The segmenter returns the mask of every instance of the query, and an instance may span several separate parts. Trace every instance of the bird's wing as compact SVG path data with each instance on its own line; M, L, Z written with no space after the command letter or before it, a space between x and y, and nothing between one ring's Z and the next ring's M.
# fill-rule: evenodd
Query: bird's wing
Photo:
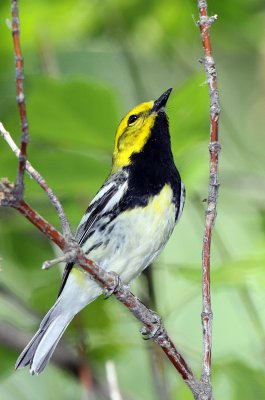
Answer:
M127 173L123 172L114 174L108 179L98 192L90 204L81 220L76 233L76 239L78 243L81 247L86 241L89 237L93 226L103 215L109 211L113 210L120 201L125 193L127 188ZM75 263L68 263L65 267L59 291L58 296L59 297L64 287L70 272L74 264Z
M99 218L108 210L114 206L117 201L115 200L115 196L119 191L119 189L115 181L103 186L90 204L79 225L77 229L76 235L76 239L80 246L84 244L88 237L92 227ZM118 196L118 201L120 200L120 196Z

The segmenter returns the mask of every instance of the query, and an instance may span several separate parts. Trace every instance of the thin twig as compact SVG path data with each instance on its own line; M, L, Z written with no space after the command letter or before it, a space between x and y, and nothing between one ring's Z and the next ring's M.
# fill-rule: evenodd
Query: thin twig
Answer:
M203 344L202 375L202 381L208 389L208 396L204 399L212 399L211 380L211 358L212 336L212 316L210 286L210 256L212 233L213 228L215 223L219 184L218 164L219 160L220 145L218 141L218 134L220 110L219 95L217 87L217 75L215 62L213 58L210 37L210 28L212 23L216 20L217 16L212 17L208 17L207 10L207 0L198 0L198 6L200 19L198 23L200 28L202 41L204 52L204 57L202 60L206 74L209 91L210 101L210 142L209 146L210 156L210 169L209 188L207 205L207 209L205 215L205 227L203 243L202 260L202 287L203 305L202 312Z
M19 204L15 204L13 207L32 223L47 237L55 243L63 250L67 248L68 246L66 241L64 237L60 233L34 210L23 200L21 200Z
M15 192L18 199L20 199L23 197L24 187L24 176L25 166L27 158L27 146L29 138L28 125L26 109L26 104L24 90L24 75L23 60L20 42L20 26L18 6L18 0L11 0L12 24L12 31L14 51L15 64L16 74L16 96L20 119L21 129L21 146L19 158L18 174L16 179Z
M72 235L70 226L67 218L63 208L58 198L40 174L32 165L27 159L24 167L28 173L38 184L47 194L47 195L58 214L59 218L61 222L62 230L63 234L67 240L74 240ZM18 147L12 138L10 134L4 127L0 121L0 134L10 147L18 159L21 153Z
M42 266L42 269L46 270L60 263L64 263L71 262L75 255L75 251L73 250L66 253L64 255L54 259L45 261Z
M264 349L265 341L265 330L261 319L256 309L248 288L247 283L237 288L237 292L249 317L249 318L252 323L254 328L260 336L260 340ZM232 257L229 250L226 245L219 231L215 227L215 246L220 256L222 261L225 263L232 260ZM201 212L204 208L201 201L200 197L196 192L193 198L193 204L198 213L198 215L202 216Z
M106 372L107 380L109 388L109 394L110 400L122 400L121 392L120 391L118 382L117 373L114 362L111 360L107 360L106 365Z

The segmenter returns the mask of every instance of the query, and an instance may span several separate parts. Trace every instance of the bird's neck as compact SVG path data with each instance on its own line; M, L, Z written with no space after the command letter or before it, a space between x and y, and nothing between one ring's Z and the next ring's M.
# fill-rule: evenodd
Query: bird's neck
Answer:
M149 139L143 148L141 152L133 154L131 157L131 163L127 168L129 172L129 176L130 182L129 187L132 188L132 193L136 193L139 196L146 196L155 195L160 192L164 185L168 183L175 187L180 179L178 172L175 166L171 150L169 130L166 116L162 114L161 117L158 116L154 125Z

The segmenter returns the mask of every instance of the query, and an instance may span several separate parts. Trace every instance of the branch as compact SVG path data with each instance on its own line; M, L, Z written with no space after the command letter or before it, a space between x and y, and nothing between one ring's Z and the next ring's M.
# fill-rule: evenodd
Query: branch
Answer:
M45 181L41 176L27 161L27 146L29 139L28 125L26 109L26 104L24 90L24 66L20 41L20 24L18 6L18 0L11 0L12 26L12 32L13 40L16 75L16 87L17 101L19 112L21 127L21 146L20 151L1 123L1 133L19 159L18 176L17 174L16 184L14 188L14 193L18 199L22 199L24 190L24 172L26 168L29 173L46 192L51 202L55 208L61 221L62 229L63 234L70 239L73 238L70 227L62 206L56 196L49 187Z
M17 174L16 184L14 189L17 197L21 199L23 197L24 187L24 176L25 166L27 158L27 146L29 138L28 127L24 89L24 73L23 60L21 48L20 43L20 25L18 7L18 0L11 0L12 24L12 31L14 51L15 64L16 74L16 96L20 119L21 127L21 146L19 158L18 175Z
M110 400L122 400L121 392L120 391L118 382L117 373L114 362L111 360L107 360L106 363L106 373L109 389L109 394Z
M201 32L201 36L204 53L204 57L201 61L204 66L209 90L210 102L210 142L209 146L210 158L210 171L207 208L205 214L205 227L203 243L202 260L202 286L203 306L202 310L203 346L202 373L201 379L208 391L208 395L205 399L212 399L211 378L211 358L212 336L212 316L210 286L210 255L212 235L213 228L215 223L219 184L218 164L219 160L220 145L218 141L218 134L220 110L219 95L217 85L217 76L216 67L212 52L210 37L210 29L211 25L217 18L218 16L208 17L207 10L207 0L198 0L198 6L200 19L198 23Z
M182 377L193 393L196 399L201 389L201 384L195 377L191 369L176 348L165 329L160 318L151 310L150 310L136 297L130 292L127 286L117 282L117 276L104 270L97 264L86 257L81 248L75 243L67 241L60 232L59 232L34 210L23 200L18 201L14 196L13 191L14 185L9 182L6 177L0 181L0 206L8 206L17 210L32 223L47 237L63 250L69 261L72 261L79 265L88 273L104 288L112 292L121 303L123 303L136 318L143 323L142 334L148 338L152 338L161 348ZM72 254L72 260L69 259L69 254Z
M62 230L64 236L69 240L73 240L73 238L68 220L65 213L63 208L59 200L52 190L48 185L44 179L36 169L32 165L27 159L25 163L25 168L28 173L38 184L46 193L51 203L54 207L58 215L61 222ZM4 127L0 121L0 134L10 147L16 156L19 160L21 152L12 138L10 134ZM14 194L17 198L15 191Z

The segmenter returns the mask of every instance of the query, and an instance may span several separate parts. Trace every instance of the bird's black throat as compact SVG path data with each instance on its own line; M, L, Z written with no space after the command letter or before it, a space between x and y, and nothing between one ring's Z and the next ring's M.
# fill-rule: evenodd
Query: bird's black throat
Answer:
M154 124L151 130L151 134L141 152L132 154L131 159L131 164L126 168L129 172L129 177L128 190L126 194L126 207L133 208L137 206L146 206L150 196L154 196L161 191L165 184L169 184L173 190L175 202L178 202L180 196L181 186L181 179L178 171L174 163L173 156L171 150L170 138L168 122L165 112L161 111L157 116Z

